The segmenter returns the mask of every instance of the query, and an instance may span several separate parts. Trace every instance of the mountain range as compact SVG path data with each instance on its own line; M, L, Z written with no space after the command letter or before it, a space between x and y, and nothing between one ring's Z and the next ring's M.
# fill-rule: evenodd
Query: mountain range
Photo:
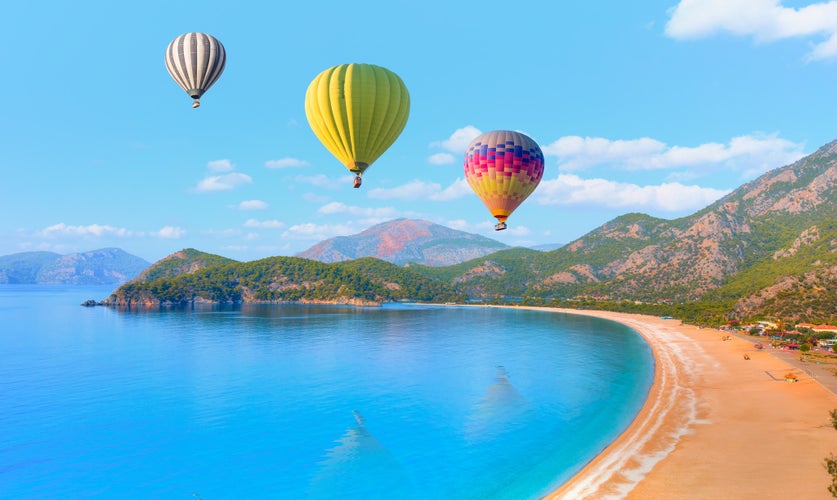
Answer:
M0 257L0 284L59 284L82 285L116 285L124 283L133 278L150 265L147 261L117 248L105 248L91 251L64 255L52 252L41 251L17 253Z
M419 263L431 266L446 266L481 257L510 247L502 243L482 236L453 229L424 220L406 219L398 219L373 226L358 234L350 236L342 236L324 240L295 256L328 263L345 261L365 257L373 257L398 265L413 263Z
M617 217L569 244L550 251L507 247L492 240L421 221L401 219L378 225L355 236L329 239L294 257L276 257L243 263L187 248L151 266L134 281L120 288L110 299L111 303L177 303L201 301L325 301L349 303L370 303L393 300L483 300L529 298L544 301L606 301L611 303L700 304L730 317L781 316L786 319L835 321L837 314L837 140L795 163L768 172L692 215L668 221L635 212ZM483 254L468 259L472 252Z
M775 312L776 297L785 305L784 313L790 317L815 314L837 316L837 301L827 301L837 286L837 146L836 140L793 164L770 171L694 214L675 220L664 220L641 214L627 214L613 220L559 249L544 253L521 249L506 250L443 269L415 267L427 276L456 284L458 290L472 297L513 296L563 297L592 297L614 301L679 302L701 300L730 304L735 315L750 316Z

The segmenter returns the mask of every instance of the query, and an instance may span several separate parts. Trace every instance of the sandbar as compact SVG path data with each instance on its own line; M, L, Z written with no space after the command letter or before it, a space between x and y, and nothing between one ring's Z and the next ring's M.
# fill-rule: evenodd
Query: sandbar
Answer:
M782 360L771 347L756 349L757 340L712 329L685 325L681 321L634 314L549 308L554 311L594 316L623 323L640 333L653 349L655 363L654 381L644 406L626 431L568 482L544 498L551 499L821 499L833 498L827 489L831 480L824 466L824 459L832 453L837 454L837 432L831 424L830 411L837 408L837 398L822 378L833 374L818 374ZM787 382L784 376L793 372L798 382Z

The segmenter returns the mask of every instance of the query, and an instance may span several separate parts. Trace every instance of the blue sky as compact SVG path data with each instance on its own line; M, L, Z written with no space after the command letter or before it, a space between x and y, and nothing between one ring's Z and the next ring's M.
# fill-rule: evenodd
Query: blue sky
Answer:
M837 137L837 1L724 0L547 2L543 1L305 2L97 2L17 2L5 6L0 22L0 96L0 255L40 249L65 253L115 246L153 262L187 246L245 261L276 255L293 255L326 238L356 233L378 223L402 217L420 218L520 246L570 242L620 214L638 211L668 220L690 214L766 171L792 162ZM350 173L321 145L307 124L303 100L308 83L323 69L350 61L378 64L400 74L411 94L411 116L397 142L366 172L362 189L352 189ZM464 148L478 133L497 129L520 130L538 141L547 158L542 184L509 219L509 230L495 233L493 218L463 180ZM213 34L226 46L228 67L197 108L166 72L162 55L171 39L190 30Z

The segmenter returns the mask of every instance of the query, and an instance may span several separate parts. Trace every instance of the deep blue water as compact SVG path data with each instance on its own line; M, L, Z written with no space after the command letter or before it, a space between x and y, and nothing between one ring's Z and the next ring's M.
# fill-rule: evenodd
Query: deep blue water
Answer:
M78 305L87 298L104 299L113 288L53 287L0 285L0 498L96 498L235 499L248 498L535 498L560 485L618 436L640 409L653 379L653 360L649 346L629 328L599 319L545 312L490 308L390 305L379 308L259 305L126 312L103 307L87 308Z

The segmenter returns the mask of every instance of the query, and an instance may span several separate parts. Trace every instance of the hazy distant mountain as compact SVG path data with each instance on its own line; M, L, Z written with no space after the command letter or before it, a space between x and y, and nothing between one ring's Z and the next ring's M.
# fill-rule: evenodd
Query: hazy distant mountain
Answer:
M63 255L51 252L24 252L0 257L0 284L52 284L97 285L121 284L136 276L150 264L146 261L117 248L107 248L93 251Z
M509 247L503 243L478 235L457 230L422 220L399 219L374 226L356 235L336 237L323 241L300 253L295 256L330 263L356 259L363 257L373 257L399 265L410 263L418 263L430 266L444 266L458 263L486 255Z
M545 252L555 250L565 245L558 243L552 243L550 244L542 244L529 247L531 249Z

